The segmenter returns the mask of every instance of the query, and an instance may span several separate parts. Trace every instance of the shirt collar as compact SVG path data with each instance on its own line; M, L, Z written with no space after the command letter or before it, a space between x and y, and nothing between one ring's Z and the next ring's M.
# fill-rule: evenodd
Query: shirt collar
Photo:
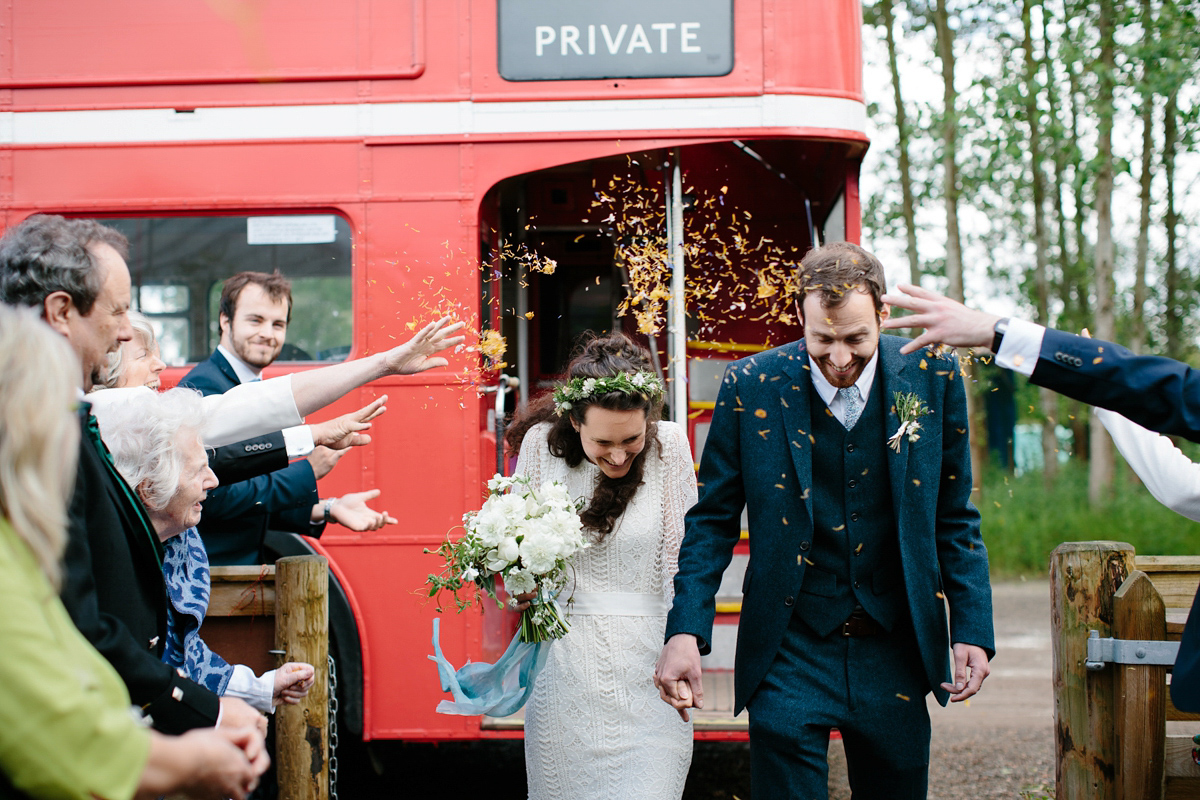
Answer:
M812 362L810 357L810 367L809 371L814 386L819 395L827 406L831 405L838 391L825 377L818 365ZM855 383L865 404L876 375L879 355L879 348L878 346Z
M220 344L218 344L217 351L223 355L232 367L240 383L247 383L261 380L261 370L256 370Z

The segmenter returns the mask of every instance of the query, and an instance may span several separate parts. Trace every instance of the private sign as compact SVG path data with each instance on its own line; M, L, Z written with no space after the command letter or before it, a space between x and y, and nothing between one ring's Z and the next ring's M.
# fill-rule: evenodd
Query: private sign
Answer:
M502 77L509 81L718 76L728 74L733 68L733 0L608 0L602 4L587 0L498 0L499 71Z

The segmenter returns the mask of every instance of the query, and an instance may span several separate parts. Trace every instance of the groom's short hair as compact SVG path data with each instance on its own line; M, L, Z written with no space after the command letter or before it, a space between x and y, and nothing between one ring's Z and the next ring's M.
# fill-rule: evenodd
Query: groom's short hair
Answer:
M883 266L875 256L857 245L846 242L834 242L812 249L802 258L797 293L797 302L802 306L807 295L815 292L819 294L822 307L829 308L836 307L845 301L850 291L860 290L871 295L877 312L882 312L883 308L881 297L887 290Z

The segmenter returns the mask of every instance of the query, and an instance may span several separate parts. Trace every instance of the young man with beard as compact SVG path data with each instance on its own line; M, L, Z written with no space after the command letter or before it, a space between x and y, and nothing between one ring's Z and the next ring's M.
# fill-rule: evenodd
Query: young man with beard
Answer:
M262 545L268 528L320 537L327 522L334 521L356 530L373 530L397 520L367 507L365 502L378 492L361 492L322 501L317 492L316 482L327 474L346 451L314 446L310 428L299 426L220 449L215 458L223 458L222 450L233 450L235 455L259 452L277 460L278 469L259 477L219 487L210 493L199 528L213 565L242 565L262 563ZM208 395L220 394L241 384L261 380L262 371L278 358L285 344L292 303L290 282L278 273L241 272L228 279L222 287L219 321L222 336L215 352L189 372L180 383ZM287 458L305 455L309 458L288 464Z
M715 595L740 535L742 507L748 508L750 557L745 578L735 666L735 712L748 708L754 798L826 798L827 748L831 728L840 730L847 755L849 779L856 798L924 798L927 793L930 725L924 698L932 690L940 703L965 700L979 690L994 651L989 575L978 513L970 502L971 480L965 392L956 361L926 353L902 356L903 339L880 335L880 323L889 316L882 265L873 255L850 243L836 243L812 250L801 262L800 308L804 339L736 362L725 373L701 463L699 501L688 514L664 648L654 676L663 698L686 717L688 707L703 708L700 656L711 648Z

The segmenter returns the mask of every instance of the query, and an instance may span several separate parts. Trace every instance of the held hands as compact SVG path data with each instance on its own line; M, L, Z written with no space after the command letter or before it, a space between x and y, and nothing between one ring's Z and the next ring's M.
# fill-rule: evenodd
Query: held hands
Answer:
M675 708L684 722L691 720L687 708L704 708L700 657L696 636L689 634L676 634L670 638L664 647L655 668L654 683L659 690L661 699Z
M219 698L220 706L220 712L219 729L228 729L251 728L257 731L259 735L265 737L267 730L267 718L244 701L237 698L224 696Z
M315 683L315 670L312 665L301 662L289 662L275 670L273 695L272 701L275 705L286 704L297 704L304 698Z
M452 335L465 328L465 323L461 322L450 324L450 318L446 317L427 325L410 340L384 354L388 374L413 374L449 364L445 357L433 357L436 353L462 343L466 338L462 335Z
M187 756L187 775L181 788L186 795L204 800L243 800L257 787L260 777L270 764L270 759L266 751L262 734L252 727L227 728L223 725L220 729L194 729L179 737L179 743Z
M882 322L880 327L884 329L911 328L925 328L924 332L900 349L901 353L909 354L923 347L943 344L955 347L988 347L994 338L994 326L1001 316L971 309L958 302L937 293L909 284L899 284L896 293L887 293L881 297L882 303L916 312L912 315L902 317L892 316Z
M347 494L335 499L330 509L330 516L333 521L351 530L358 532L378 530L389 524L397 524L398 520L385 512L376 512L366 505L367 501L375 499L382 493L379 489Z
M371 421L386 411L387 395L383 395L357 411L348 413L325 422L310 425L311 432L316 445L338 450L370 443L371 437L361 431L369 430Z
M958 702L968 699L979 691L983 682L990 672L989 661L985 651L977 646L960 643L955 643L952 648L955 664L954 683L942 683L940 687L951 693L950 702Z

